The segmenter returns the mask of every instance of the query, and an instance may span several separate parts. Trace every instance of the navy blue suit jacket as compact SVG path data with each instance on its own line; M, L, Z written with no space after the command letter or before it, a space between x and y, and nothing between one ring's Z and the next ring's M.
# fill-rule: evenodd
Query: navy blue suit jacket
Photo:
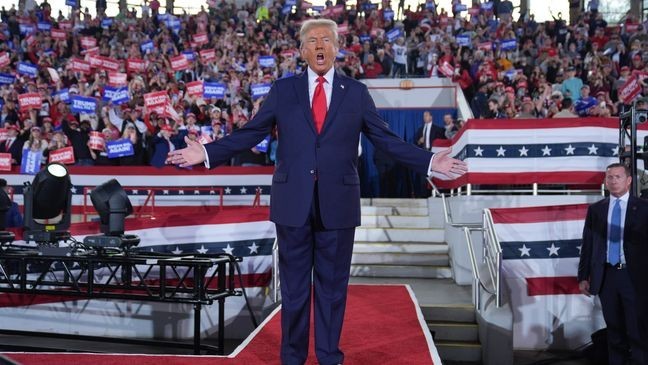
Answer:
M603 279L605 267L607 260L607 252L608 208L611 201L608 197L591 205L588 210L583 233L583 238L578 273L578 281L590 280L590 293L594 295L599 293ZM642 299L648 295L648 284L645 283L648 276L648 201L630 196L628 202L625 219L623 235L624 241L623 245L625 258L630 276L638 296Z
M318 185L320 214L324 227L328 229L350 228L360 225L360 181L357 170L358 160L358 142L361 131L378 148L398 162L420 173L427 174L432 154L405 142L392 132L377 112L366 86L356 80L335 74L330 104L322 131L319 135L315 129L309 99L308 76L305 72L299 75L278 80L273 85L266 99L255 117L242 128L222 140L205 145L211 168L226 162L234 155L257 144L269 134L273 125L277 124L279 144L271 194L271 220L279 224L295 227L304 226L309 215L316 180Z

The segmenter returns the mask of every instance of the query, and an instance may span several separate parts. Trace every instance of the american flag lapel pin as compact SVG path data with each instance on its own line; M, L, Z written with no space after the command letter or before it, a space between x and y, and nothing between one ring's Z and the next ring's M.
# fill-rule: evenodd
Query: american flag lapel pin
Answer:
M340 86L343 90L345 87L342 83Z

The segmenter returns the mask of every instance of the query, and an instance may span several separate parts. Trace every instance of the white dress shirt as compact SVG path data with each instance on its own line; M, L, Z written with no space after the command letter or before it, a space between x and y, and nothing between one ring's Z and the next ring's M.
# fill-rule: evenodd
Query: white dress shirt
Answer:
M609 256L610 229L612 216L612 212L617 199L621 200L620 201L621 215L621 221L620 256L620 264L626 264L623 245L624 241L623 237L624 235L624 227L627 209L629 198L629 192L626 192L624 195L618 198L610 195L610 200L608 209L607 220L608 227L607 234L607 240L606 261Z

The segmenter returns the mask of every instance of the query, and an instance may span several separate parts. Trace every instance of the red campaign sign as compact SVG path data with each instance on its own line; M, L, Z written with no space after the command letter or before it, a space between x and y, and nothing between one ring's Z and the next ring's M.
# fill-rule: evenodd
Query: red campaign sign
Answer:
M199 45L206 44L208 43L208 37L206 33L200 33L202 34L197 34L193 35L193 42L194 42Z
M96 38L88 36L81 38L81 46L86 49L94 47L97 45L97 41Z
M0 128L0 142L7 140L7 129L3 128Z
M10 60L9 55L7 52L3 52L1 53L0 54L0 68L2 68L7 66L10 64Z
M103 61L101 56L92 54L88 54L85 58L89 63L92 68L97 68L101 67Z
M97 131L91 131L89 137L89 148L93 150L105 150L105 139L103 138L103 134Z
M199 138L198 141L200 144L205 144L209 143L213 141L211 137L207 134L206 133L202 133Z
M168 103L170 103L170 99L166 91L159 91L157 92L153 92L144 94L144 100L146 108L150 110L156 107L162 106L163 107Z
M0 171L11 171L11 161L12 157L10 153L0 153Z
M451 78L452 77L454 73L454 69L448 62L444 62L440 68L439 66L439 71L444 75L449 78Z
M99 47L91 47L93 48L89 48L81 52L81 54L88 55L99 55Z
M90 74L91 72L91 65L90 63L80 59L74 58L71 63L71 69L76 72L81 72L85 74Z
M190 48L193 49L199 48L200 45L199 44L194 42L195 41L190 41Z
M108 57L99 56L101 57L101 64L99 68L109 71L118 71L119 69L119 61L116 60Z
M31 109L40 109L42 106L42 101L41 97L39 93L27 93L18 95L20 111L28 111Z
M191 96L202 97L203 95L203 82L199 80L197 81L190 82L185 85L186 87L187 94Z
M629 33L635 33L638 29L638 25L640 24L626 24L626 31Z
M349 30L348 28L348 24L347 23L343 23L343 24L338 25L338 34L343 35L344 35L348 34Z
M67 36L67 34L65 30L53 28L51 30L51 38L55 40L66 40Z
M123 86L127 85L127 75L126 73L114 72L109 72L108 75L108 83L112 86Z
M483 42L478 45L478 49L486 51L491 51L492 49L492 42Z
M31 33L25 40L28 46L29 44L30 46L34 44L35 41L36 43L36 39Z
M72 29L72 25L71 21L60 21L59 24L59 28L62 29Z
M180 55L178 56L172 57L170 61L171 63L172 70L177 71L179 71L184 70L189 68L189 63L185 55Z
M57 162L64 164L75 164L75 159L72 145L70 146L55 150L50 152L49 159L48 163Z
M127 66L127 71L132 72L144 72L145 70L145 64L144 60L140 59L133 58L129 58L127 61L126 68Z
M631 77L624 85L619 88L619 99L625 104L630 104L635 97L642 91L642 87L637 77Z
M344 9L345 8L341 5L337 6L333 7L327 8L321 11L321 16L326 17L338 16L343 13Z
M212 61L216 59L215 49L205 49L207 50L202 50L199 52L201 60L205 63Z

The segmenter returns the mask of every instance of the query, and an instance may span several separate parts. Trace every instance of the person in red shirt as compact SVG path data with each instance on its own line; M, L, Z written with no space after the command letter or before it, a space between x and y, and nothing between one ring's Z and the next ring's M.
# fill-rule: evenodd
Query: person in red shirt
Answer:
M364 72L365 78L371 79L376 78L380 75L382 74L383 70L382 66L379 62L375 62L375 56L372 54L368 54L367 57L367 63L363 65Z

